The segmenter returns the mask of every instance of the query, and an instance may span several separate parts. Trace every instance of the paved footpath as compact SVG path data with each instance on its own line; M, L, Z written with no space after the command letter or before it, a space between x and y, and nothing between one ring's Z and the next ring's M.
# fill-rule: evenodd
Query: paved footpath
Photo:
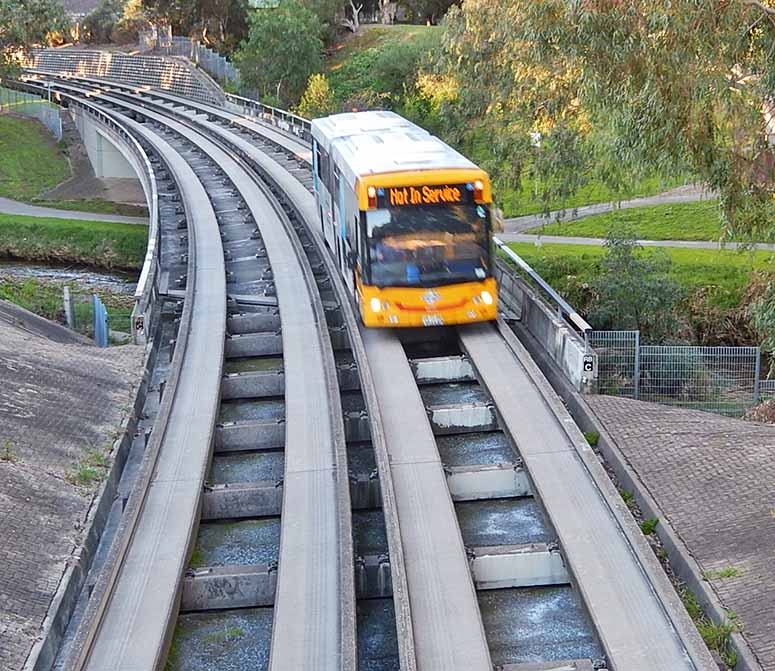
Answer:
M607 396L586 396L585 400L613 438L629 464L662 510L661 520L667 519L690 551L725 608L736 613L743 626L742 634L766 671L775 671L775 426L722 417L714 414ZM718 577L719 570L731 567L737 572L733 577Z
M121 223L148 225L148 217L132 217L117 215L94 213L69 210L61 210L52 208L35 206L5 198L0 197L0 214L13 214L27 216L57 218L64 219Z
M606 240L602 238L593 238L570 236L559 236L513 233L505 232L497 236L505 242L526 242L538 245L543 244L561 244L591 246L605 246ZM701 241L655 240L636 240L642 247L663 247L697 249L729 249L734 250L744 247L738 243L728 242L722 246L719 242ZM775 251L775 244L758 243L745 248L754 250Z
M134 345L101 349L90 345L64 344L36 335L32 330L49 331L28 319L21 328L0 318L0 494L0 670L20 671L34 642L69 559L82 540L83 525L99 483L80 487L69 480L88 449L104 452L113 441L115 432L133 403L135 389L141 378L143 349Z
M716 198L715 194L700 186L692 184L683 186L652 196L623 201L607 202L550 212L546 214L528 215L504 220L504 233L518 233L558 221L571 221L586 217L609 212L615 209L628 209L656 205L691 202Z

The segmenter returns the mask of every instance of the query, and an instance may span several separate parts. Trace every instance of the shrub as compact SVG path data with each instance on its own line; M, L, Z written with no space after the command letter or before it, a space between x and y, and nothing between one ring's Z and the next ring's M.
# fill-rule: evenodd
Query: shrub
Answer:
M607 252L602 261L603 274L593 284L599 297L591 315L592 320L597 328L616 330L640 330L643 339L649 343L658 344L671 340L682 329L676 309L685 297L685 291L677 281L669 276L671 265L670 257L663 252L644 255L632 232L626 229L612 229L606 241Z
M325 75L321 74L315 74L310 77L306 90L302 97L297 110L299 114L308 118L314 118L328 115L335 111L336 105L330 85Z

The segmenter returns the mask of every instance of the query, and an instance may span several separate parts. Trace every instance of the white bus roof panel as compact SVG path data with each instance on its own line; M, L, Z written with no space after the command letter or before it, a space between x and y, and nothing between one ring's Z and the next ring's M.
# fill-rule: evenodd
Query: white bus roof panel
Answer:
M403 171L451 169L477 169L476 165L438 138L393 112L380 111L342 114L314 120L312 124L312 134L316 141L331 154L340 170L352 184L359 176Z

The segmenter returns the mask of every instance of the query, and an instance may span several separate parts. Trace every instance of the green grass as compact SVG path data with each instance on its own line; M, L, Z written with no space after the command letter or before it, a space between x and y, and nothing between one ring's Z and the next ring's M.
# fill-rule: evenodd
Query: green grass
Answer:
M659 520L656 518L649 518L640 523L640 529L644 535L649 535L655 533Z
M588 444L592 447L596 447L599 442L600 436L599 432L591 431L589 432L584 432L584 436Z
M366 30L361 34L344 42L327 62L325 72L329 80L336 105L341 109L349 109L353 106L360 108L398 108L404 94L406 85L412 82L418 65L424 54L438 48L442 34L439 28L413 25L400 25L391 27L380 27Z
M614 226L624 226L633 231L638 239L663 240L717 241L721 238L722 227L716 199L693 202L650 206L618 210L603 214L590 216L574 221L549 223L539 228L528 230L532 234L604 238Z
M685 587L677 591L689 615L694 622L701 636L708 647L718 653L728 668L733 668L737 662L737 656L732 647L731 634L741 629L736 613L730 611L727 615L727 619L723 623L716 624L706 616L695 595Z
M54 187L71 176L70 167L62 151L44 127L35 121L8 116L0 115L0 196L29 202L43 192Z
M732 250L664 248L658 251L668 254L672 261L671 275L690 291L711 287L712 304L720 308L730 309L739 305L752 271L770 269L772 265L772 253L764 251L753 252ZM600 275L600 263L607 250L601 246L554 244L511 243L510 247L525 260L556 289L562 293L569 285L569 278L573 278L574 282L590 283ZM652 248L645 248L643 254L658 253Z
M12 463L16 463L18 460L18 458L10 440L5 440L2 445L0 449L0 462Z
M54 200L35 200L32 204L42 207L48 207L63 210L136 217L148 217L148 212L147 207L128 204L118 203L97 199L81 199L77 200L58 201Z
M686 177L667 178L655 176L638 179L632 187L622 192L615 191L600 181L592 180L567 199L550 201L546 207L537 193L536 182L529 178L524 178L520 189L501 189L496 192L496 199L503 209L506 218L543 213L547 208L551 211L564 209L568 210L585 205L624 200L655 195L687 183Z
M147 244L147 228L136 224L128 224L34 217L0 214L0 256L34 261L74 263L109 269L137 270L141 267Z
M704 575L706 579L717 579L732 578L740 576L740 571L737 567L733 566L727 566L718 570L712 571L707 571Z
M71 296L74 302L74 308L77 330L90 336L93 329L92 309L90 300L92 293L97 293L107 309L109 326L112 330L125 332L129 330L129 321L134 302L133 297L100 289L90 292L79 290L67 282L45 281L33 279L1 278L0 283L0 299L9 301L45 318L62 323L64 319L63 302L63 286L70 286Z
M377 47L414 41L417 37L432 34L441 36L441 29L437 26L396 24L391 26L381 26L370 28L365 28L358 34L336 45L332 50L327 59L326 68L327 72L334 72L338 70L357 53Z
M98 450L93 449L87 451L77 463L72 466L65 476L65 477L71 484L89 487L98 482L106 475L110 464L110 460L106 454Z

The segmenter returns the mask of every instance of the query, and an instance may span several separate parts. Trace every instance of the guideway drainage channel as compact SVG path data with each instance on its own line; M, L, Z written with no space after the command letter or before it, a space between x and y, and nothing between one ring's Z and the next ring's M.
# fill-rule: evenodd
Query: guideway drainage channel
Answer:
M559 663L577 663L579 669L603 659L603 652L577 591L573 588L555 540L555 534L532 490L517 448L500 428L492 400L477 380L468 359L459 352L453 333L438 332L406 340L404 345L434 433L463 538L468 552L482 618L493 664L521 666L546 662L548 669L563 668Z

